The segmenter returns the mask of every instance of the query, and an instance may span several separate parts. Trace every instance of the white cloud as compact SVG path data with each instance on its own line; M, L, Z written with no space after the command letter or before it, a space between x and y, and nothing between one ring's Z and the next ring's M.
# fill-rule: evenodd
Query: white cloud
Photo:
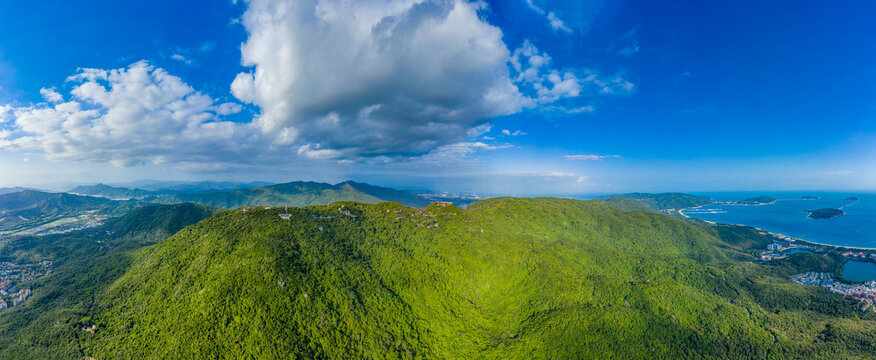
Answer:
M22 107L6 107L6 117L13 119L0 148L11 150L42 151L49 159L102 162L110 162L118 166L128 166L150 162L225 161L254 152L252 140L260 137L259 132L250 130L250 126L221 120L218 114L228 114L241 109L237 104L216 105L214 99L193 89L179 78L142 60L126 68L109 70L95 69L81 69L67 80L77 83L70 92L71 97L66 101L63 96L50 89L44 89L43 95L55 104L40 104Z
M508 66L509 51L503 42L501 30L488 23L477 13L487 5L479 2L398 0L394 1L308 1L250 0L242 21L250 36L242 48L244 65L255 67L252 72L238 74L231 87L233 94L241 100L260 106L261 112L256 122L266 133L290 129L296 143L320 145L320 149L334 149L350 155L376 156L418 153L465 140L469 131L494 117L520 111L529 103L510 78Z
M534 4L532 0L524 0L530 9L541 15L546 17L550 24L552 28L556 31L563 31L569 33L573 33L572 29L565 25L564 21L560 19L552 12L546 11L540 7Z
M614 158L620 159L623 158L619 155L605 155L583 154L577 155L564 155L563 158L567 160L593 161L601 161L605 159Z
M510 136L517 136L526 135L528 134L520 130L512 131L505 129L504 129L501 131L503 135Z
M527 40L512 54L510 62L517 75L515 79L517 83L531 87L535 94L538 103L543 104L552 103L564 98L572 98L580 96L588 89L592 89L601 94L616 94L633 92L634 84L626 80L619 75L606 79L589 70L576 72L566 70L561 72L555 69L550 68L551 59L549 55L539 51L535 45Z
M54 88L41 88L40 93L46 101L54 103L58 103L63 101L62 95L56 92Z
M182 55L178 54L174 54L170 57L174 60L187 64L192 64L192 60Z
M490 143L491 119L587 94L618 93L632 89L633 85L619 76L606 79L589 70L557 70L552 67L551 58L528 41L512 53L503 41L502 30L486 22L484 2L460 0L315 0L309 1L249 0L241 22L249 36L242 48L242 62L252 70L238 74L230 86L233 96L256 107L259 114L251 122L239 123L223 120L224 116L242 111L240 103L221 102L192 88L181 79L143 61L122 69L80 69L66 80L76 86L65 96L51 88L40 91L50 103L0 108L0 129L6 136L0 140L0 149L43 152L48 158L112 163L123 166L147 163L213 164L204 168L266 163L272 161L320 160L372 162L464 158L477 152L497 150L510 146ZM194 48L173 50L171 58L187 64L197 63L197 55L211 51L216 43L206 42ZM586 106L563 111L574 112L593 111ZM526 135L521 131L508 131L509 136Z
M583 106L581 107L574 108L570 109L567 109L566 112L571 114L584 113L590 113L595 111L595 108L592 106Z

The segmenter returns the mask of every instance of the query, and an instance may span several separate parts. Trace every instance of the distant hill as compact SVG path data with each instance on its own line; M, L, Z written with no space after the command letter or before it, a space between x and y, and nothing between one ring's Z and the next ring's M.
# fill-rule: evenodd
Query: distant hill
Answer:
M293 182L281 184L221 192L198 194L179 194L160 197L155 202L165 204L170 204L190 202L231 209L246 206L286 206L299 207L311 205L323 205L341 201L352 201L369 204L392 201L408 206L421 207L428 205L431 201L403 191L349 181L334 185L315 182Z
M753 197L745 199L741 201L736 202L737 204L744 205L760 205L769 204L778 200L771 196L759 196L757 197Z
M218 192L272 185L275 184L261 181L249 182L209 181L190 182L182 181L138 181L122 186L125 187L142 189L156 194L165 195L184 193L199 193Z
M22 187L7 187L5 188L0 188L0 195L19 192L27 190L35 190L33 189Z
M629 203L624 203L615 199L625 199L632 200L650 209L657 210L680 209L700 206L710 204L714 201L709 197L699 196L682 193L661 193L657 194L645 193L629 193L625 194L617 194L596 198L599 200L607 201L621 207L630 207Z
M76 217L84 213L89 212L110 215L119 215L133 208L136 204L118 202L99 197L83 196L64 193L51 193L29 190L19 192L0 195L0 231L13 231L44 224L67 217Z
M627 198L615 196L608 199L604 200L607 204L613 207L627 211L635 211L652 212L656 212L657 210L646 205L642 202Z
M115 187L103 184L98 184L91 186L78 186L70 190L69 192L74 194L104 197L112 199L125 199L140 198L152 195L156 195L152 192L139 189L132 189L119 187Z
M845 214L842 210L833 208L823 208L815 210L807 210L803 213L809 213L808 217L814 219L832 219L841 216Z

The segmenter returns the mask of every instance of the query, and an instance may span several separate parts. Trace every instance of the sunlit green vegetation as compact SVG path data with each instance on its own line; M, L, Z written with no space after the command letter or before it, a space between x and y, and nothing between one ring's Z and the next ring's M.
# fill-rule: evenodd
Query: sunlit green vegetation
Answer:
M81 196L64 193L52 193L27 190L10 194L0 195L0 233L11 232L34 227L61 219L81 215L87 212L95 214L114 216L122 215L141 205L134 202L120 202L98 197Z
M186 204L170 206L153 206L140 209L120 218L111 220L101 227L68 234L39 237L19 237L0 247L0 261L16 263L30 263L46 260L53 260L53 274L38 279L34 284L25 284L34 289L33 295L20 306L0 311L0 359L73 359L82 357L79 341L82 326L93 313L94 297L104 291L106 287L124 274L131 263L137 250L155 244L182 229L215 213L216 209L198 205Z
M754 230L735 227L701 227L659 214L621 210L597 201L498 198L473 203L465 212L454 207L428 206L425 213L393 203L370 205L350 203L289 209L290 220L280 219L283 209L236 210L215 215L140 253L123 276L95 294L95 306L79 324L97 329L95 333L78 331L84 354L98 358L515 358L800 358L867 358L876 350L876 323L873 314L856 311L857 302L820 289L792 284L786 277L802 271L837 268L830 258L798 253L783 262L757 265L750 253L768 241ZM342 215L340 204L356 217Z

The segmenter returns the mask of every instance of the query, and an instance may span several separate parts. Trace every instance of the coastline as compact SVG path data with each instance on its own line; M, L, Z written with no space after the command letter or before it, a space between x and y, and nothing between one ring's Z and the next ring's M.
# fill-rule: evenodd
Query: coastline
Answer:
M752 225L728 223L719 223L701 219L684 214L684 211L688 210L695 209L714 204L710 204L678 210L678 213L683 217L690 220L692 218L709 224L714 226L717 225L723 225L747 227L763 232L775 238L780 238L789 241L803 243L815 246L829 247L836 249L861 250L872 251L876 251L876 247L864 247L846 246L821 243L789 236L779 233L766 230Z

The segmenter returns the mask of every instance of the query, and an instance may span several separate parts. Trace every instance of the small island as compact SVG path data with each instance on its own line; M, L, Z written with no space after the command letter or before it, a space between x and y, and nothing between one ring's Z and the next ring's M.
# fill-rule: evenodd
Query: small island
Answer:
M832 219L840 216L846 214L842 210L831 208L823 208L816 210L805 210L804 212L809 214L808 217L814 219Z
M846 201L850 201L852 202L859 201L859 198L855 197L850 197L846 199Z
M737 204L742 205L760 205L771 204L778 200L774 197L768 196L761 196L757 197L753 197L737 202Z

